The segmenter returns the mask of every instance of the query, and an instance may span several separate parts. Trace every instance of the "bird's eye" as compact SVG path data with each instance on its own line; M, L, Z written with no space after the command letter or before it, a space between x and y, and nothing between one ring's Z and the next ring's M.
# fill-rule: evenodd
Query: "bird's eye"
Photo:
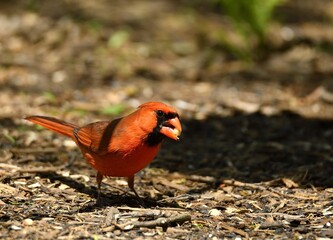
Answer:
M156 113L158 117L163 117L164 116L164 112L161 110L157 110Z

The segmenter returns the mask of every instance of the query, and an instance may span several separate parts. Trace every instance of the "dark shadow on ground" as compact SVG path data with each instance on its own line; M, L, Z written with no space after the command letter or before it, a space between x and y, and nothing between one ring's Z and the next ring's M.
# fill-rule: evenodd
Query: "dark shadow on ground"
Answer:
M245 182L255 182L268 181L284 177L290 178L304 187L333 187L333 160L332 153L333 131L331 121L312 119L306 119L298 115L288 112L284 112L278 116L268 117L258 113L247 115L239 113L229 117L210 116L206 119L200 121L196 120L182 120L184 130L180 143L169 141L165 142L157 158L152 162L151 167L163 168L171 172L179 172L189 175L213 176L219 181L230 178ZM59 181L64 183L80 192L85 193L93 197L98 194L92 183L87 186L75 180L61 176L55 173L44 173L43 177L48 178L52 181ZM131 206L140 206L140 202L130 194L120 195L104 186L101 199L108 199L102 202L102 206L121 205L124 201L124 196ZM0 128L17 129L18 125L9 118L0 120ZM208 191L207 187L213 189L218 185L211 183L204 188L188 192L192 194ZM147 206L163 206L163 204L156 203L156 199L144 199ZM12 144L4 138L0 147L10 150ZM174 207L173 203L167 203L169 207ZM92 208L88 205L86 210ZM80 171L78 168L73 170Z
M129 189L123 189L124 192L119 194L119 193L112 192L112 186L103 187L100 193L100 197L98 201L96 200L98 195L98 191L96 187L90 185L93 184L86 185L80 182L64 176L60 175L55 172L47 172L43 173L38 173L38 175L44 178L48 178L52 182L58 181L74 189L79 192L89 195L92 199L92 201L82 206L78 211L81 212L85 212L92 211L97 208L103 208L109 206L122 206L125 202L128 207L179 207L175 202L168 203L164 203L156 201L156 199L151 199L146 197L140 196L140 198L136 197ZM52 195L52 194L46 187L42 190Z
M213 176L220 180L232 178L246 182L254 182L267 181L282 177L289 177L304 186L333 187L333 163L332 150L333 136L332 121L313 119L306 119L291 112L284 112L279 116L268 117L258 113L246 115L240 113L230 117L223 118L216 116L211 116L204 120L200 121L193 120L183 121L184 129L181 142L177 143L168 142L163 146L159 157L152 163L152 167L159 167L188 174L192 174Z

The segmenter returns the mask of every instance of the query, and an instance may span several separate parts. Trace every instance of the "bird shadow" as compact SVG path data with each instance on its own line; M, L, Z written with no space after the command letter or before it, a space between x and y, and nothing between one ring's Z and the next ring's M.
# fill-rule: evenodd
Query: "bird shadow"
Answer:
M109 192L101 191L98 199L98 191L97 187L92 186L88 186L71 178L60 175L55 172L47 172L37 173L40 177L47 178L52 182L58 181L81 193L83 193L91 197L91 201L86 203L77 210L79 212L90 212L94 210L111 206L116 207L124 206L124 204L129 207L138 208L146 208L167 207L178 208L180 207L177 203L172 201L168 202L161 202L155 199L147 197L141 197L139 198L133 194L129 192L125 192L122 194L116 194Z
M169 141L162 148L159 156L150 166L165 169L171 172L177 172L187 175L213 176L219 182L231 178L250 183L273 180L280 178L291 178L302 186L333 187L333 163L332 149L333 137L332 120L308 119L287 110L275 116L267 116L260 113L247 114L239 113L226 117L212 115L203 120L183 119L182 123L184 127L181 141L178 145Z

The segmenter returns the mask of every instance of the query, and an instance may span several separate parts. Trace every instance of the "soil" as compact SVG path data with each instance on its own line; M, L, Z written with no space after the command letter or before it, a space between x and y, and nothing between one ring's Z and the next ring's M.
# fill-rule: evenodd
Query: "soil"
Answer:
M236 43L240 40L228 18L214 4L195 1L108 1L104 0L38 1L15 0L10 2L0 1L0 173L0 239L333 239L333 166L332 143L333 95L332 91L333 67L333 6L331 1L296 0L287 2L276 10L276 22L268 30L266 48L254 52L251 61L240 60L233 52L220 42L220 33ZM141 103L153 100L167 102L180 112L183 130L180 142L166 141L156 159L136 176L135 187L142 199L137 198L128 188L124 178L108 178L103 181L100 202L96 203L97 190L94 170L89 167L72 141L26 122L23 117L34 114L53 116L81 125L94 121L111 119L128 114Z

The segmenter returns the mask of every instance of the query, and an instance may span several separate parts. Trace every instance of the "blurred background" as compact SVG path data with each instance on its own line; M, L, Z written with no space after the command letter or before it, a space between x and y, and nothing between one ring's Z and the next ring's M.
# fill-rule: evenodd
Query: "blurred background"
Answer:
M333 16L333 2L328 0L313 1L309 0L268 0L263 2L259 0L243 1L222 0L200 1L194 0L166 1L68 0L51 1L31 0L0 1L0 103L2 107L1 116L19 116L38 111L70 112L75 115L84 115L91 111L109 115L117 115L126 110L128 106L135 107L141 102L153 99L169 101L191 118L201 119L210 114L228 115L234 110L250 113L259 112L271 115L287 109L307 116L331 117L333 97L330 92L333 64L331 57L333 38L332 20Z

